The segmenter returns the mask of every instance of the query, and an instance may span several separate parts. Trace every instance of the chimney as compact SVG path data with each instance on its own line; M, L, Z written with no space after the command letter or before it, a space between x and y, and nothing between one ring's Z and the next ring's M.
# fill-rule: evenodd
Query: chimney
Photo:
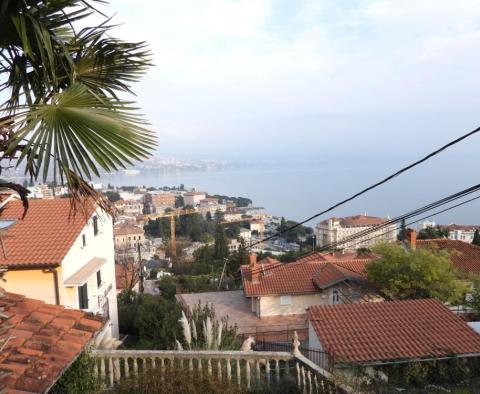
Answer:
M415 230L410 228L409 228L407 229L406 230L406 235L407 241L410 246L410 247L412 250L416 249L417 234Z
M257 262L257 255L252 253L249 257L249 263L251 275L251 279L252 283L257 283L259 282L260 272L260 267L258 267Z

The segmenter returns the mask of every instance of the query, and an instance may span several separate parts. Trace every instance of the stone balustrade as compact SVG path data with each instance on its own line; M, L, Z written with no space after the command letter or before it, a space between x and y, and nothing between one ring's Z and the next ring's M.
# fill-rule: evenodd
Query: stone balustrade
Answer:
M124 350L93 350L92 355L98 359L98 374L107 387L113 387L124 378L154 369L164 372L166 368L178 367L184 368L199 374L208 374L220 380L225 378L229 382L248 389L254 384L273 385L279 382L282 376L289 375L293 377L304 393L336 393L335 386L332 382L332 375L298 353L278 352L236 351L176 351Z

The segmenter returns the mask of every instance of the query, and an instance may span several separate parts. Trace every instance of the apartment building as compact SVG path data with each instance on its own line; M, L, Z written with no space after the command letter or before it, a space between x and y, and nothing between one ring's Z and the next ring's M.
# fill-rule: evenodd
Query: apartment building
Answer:
M166 209L175 207L176 197L174 194L160 191L152 191L145 194L145 203L149 208L150 212L154 212L161 213Z
M476 229L480 229L480 225L467 225L451 224L447 226L449 233L448 238L452 240L459 240L464 242L471 243L473 240Z
M7 202L4 206L0 222L2 229L0 233L0 266L4 267L3 286L7 292L20 294L49 303L82 310L103 315L108 322L109 336L118 337L118 323L114 259L113 230L112 218L107 214L90 202L85 202L85 208L72 213L69 199L48 199L46 200L31 200L26 216L21 201L15 200Z
M333 217L318 223L315 230L316 238L316 243L318 247L323 247L329 245L333 248L337 248L347 250L355 250L359 248L370 248L379 242L395 242L397 238L397 229L395 224L392 224L367 234L364 236L349 242L345 241L350 237L364 231L373 229L377 226L381 225L389 219L387 218L376 217L364 215L359 215L340 218Z
M206 197L206 193L202 192L188 192L183 194L184 204L184 206L190 205L191 206L195 206L199 204L201 200L205 199Z

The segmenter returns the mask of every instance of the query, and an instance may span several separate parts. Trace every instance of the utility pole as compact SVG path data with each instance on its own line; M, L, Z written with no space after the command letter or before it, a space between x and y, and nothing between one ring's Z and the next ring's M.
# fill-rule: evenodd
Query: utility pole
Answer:
M138 259L139 263L140 275L139 274L140 279L139 290L142 295L144 292L144 279L142 262L141 251L141 246L139 241L137 244Z
M226 257L224 259L224 264L221 275L219 282L219 284L217 290L220 290L221 285L223 280L226 267L227 263L227 261L228 261Z

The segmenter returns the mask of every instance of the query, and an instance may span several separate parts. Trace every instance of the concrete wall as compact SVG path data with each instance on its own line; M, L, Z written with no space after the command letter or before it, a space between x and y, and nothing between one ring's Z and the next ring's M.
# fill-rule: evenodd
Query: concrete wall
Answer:
M291 305L280 305L281 296L265 296L260 298L260 312L259 317L272 316L279 315L300 314L306 313L307 308L313 305L332 304L332 290L328 289L321 293L301 295L291 295Z
M323 348L313 327L310 321L309 320L308 327L308 332L309 348L311 348L323 350Z

